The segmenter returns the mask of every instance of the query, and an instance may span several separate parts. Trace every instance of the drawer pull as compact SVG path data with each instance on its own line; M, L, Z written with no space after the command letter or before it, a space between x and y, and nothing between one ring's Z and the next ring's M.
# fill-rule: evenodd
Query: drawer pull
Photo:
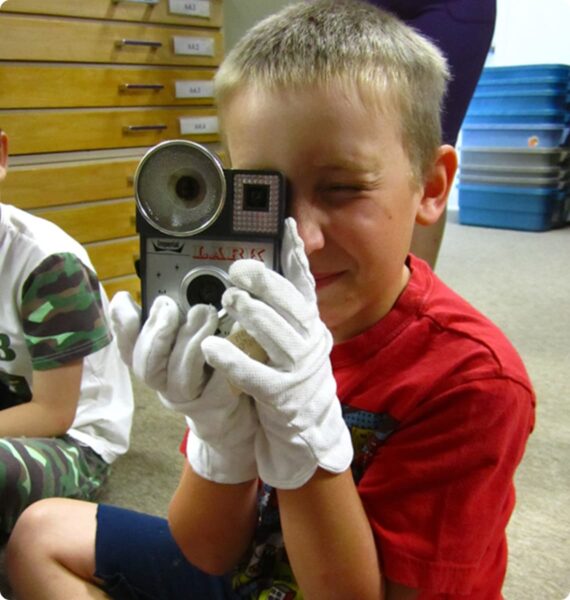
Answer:
M167 129L167 125L161 124L156 125L128 125L123 128L126 133L136 132L153 131L159 131Z
M163 46L162 42L154 41L140 40L126 39L122 39L115 42L117 47L130 46L135 46L148 47L153 49L157 49Z
M159 0L112 0L114 4L117 4L121 2L127 2L145 4L154 5L158 4Z
M120 85L120 91L139 90L143 90L158 91L164 89L165 86L161 84L137 84L125 83Z

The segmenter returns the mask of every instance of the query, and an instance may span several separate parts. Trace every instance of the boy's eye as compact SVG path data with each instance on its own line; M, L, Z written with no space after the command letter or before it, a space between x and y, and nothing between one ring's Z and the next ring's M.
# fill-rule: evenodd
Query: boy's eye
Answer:
M353 185L334 185L329 188L333 191L351 191L355 192L363 190L362 189L362 187Z

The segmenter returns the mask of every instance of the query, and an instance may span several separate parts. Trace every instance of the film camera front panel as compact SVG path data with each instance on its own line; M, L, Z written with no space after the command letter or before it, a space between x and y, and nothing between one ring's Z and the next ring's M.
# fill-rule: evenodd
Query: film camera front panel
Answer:
M174 299L184 314L192 304L205 303L221 308L221 296L229 284L227 273L231 264L240 259L260 260L270 268L279 270L280 244L285 213L286 193L284 179L279 172L234 170L223 169L217 157L198 144L184 140L175 140L156 145L141 160L135 176L135 189L137 204L137 223L141 244L141 272L143 315L147 315L151 304L158 295L165 294Z

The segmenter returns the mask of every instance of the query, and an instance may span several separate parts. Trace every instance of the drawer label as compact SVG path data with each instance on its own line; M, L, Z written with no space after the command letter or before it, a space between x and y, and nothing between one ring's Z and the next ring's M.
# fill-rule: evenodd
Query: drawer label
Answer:
M210 16L210 0L169 0L169 12L176 14L186 15L209 18Z
M193 81L189 80L190 81L175 81L175 98L211 98L214 94L214 83L210 80L206 80L202 81L198 80Z
M183 135L213 134L218 133L219 129L218 124L218 117L214 116L209 117L182 117L179 119L180 123L180 133Z
M214 38L175 36L173 37L174 45L174 53L177 55L191 55L214 56Z

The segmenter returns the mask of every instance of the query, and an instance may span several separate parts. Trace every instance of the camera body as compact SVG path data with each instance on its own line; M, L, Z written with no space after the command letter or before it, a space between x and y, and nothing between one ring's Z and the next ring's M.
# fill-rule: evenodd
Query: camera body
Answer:
M192 305L199 303L213 304L219 311L221 333L227 334L231 326L221 307L221 296L229 284L228 269L238 259L252 259L261 261L273 270L280 270L280 252L286 204L286 188L284 178L280 172L224 169L217 156L199 144L184 140L172 140L155 145L142 157L135 174L136 222L140 240L139 273L141 280L143 319L147 317L149 309L157 296L165 294L177 302L183 316Z

